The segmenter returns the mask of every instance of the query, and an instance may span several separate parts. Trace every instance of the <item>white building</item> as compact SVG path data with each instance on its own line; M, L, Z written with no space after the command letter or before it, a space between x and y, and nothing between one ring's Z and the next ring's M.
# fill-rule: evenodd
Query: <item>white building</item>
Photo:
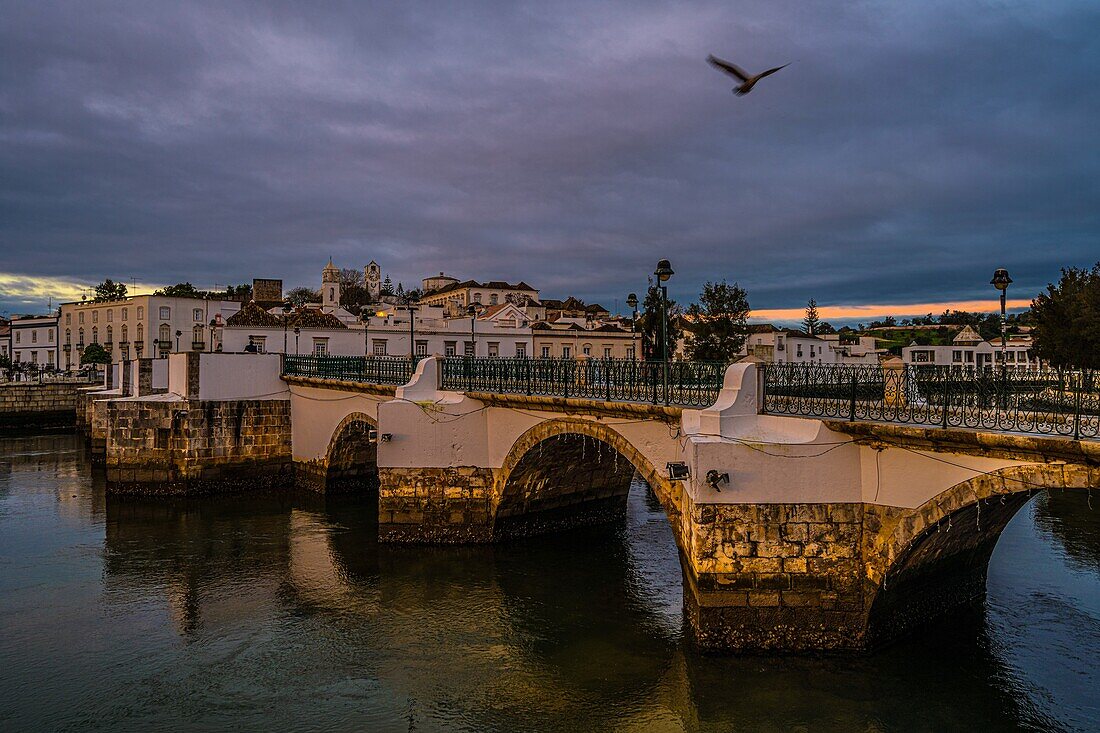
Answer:
M885 350L876 348L875 338L852 333L812 335L793 329L781 330L770 324L754 324L749 327L750 332L742 349L742 355L752 355L768 363L845 364L878 364Z
M985 367L1001 364L1001 347L1000 340L986 341L970 326L965 326L953 339L951 345L924 346L914 343L902 349L902 359L905 364L948 366ZM1042 365L1032 352L1033 343L1029 334L1009 336L1005 356L1008 367L1023 368L1038 368Z
M58 333L58 318L55 314L48 316L26 316L14 318L10 324L10 346L12 362L34 365L40 368L57 369L59 364Z
M346 324L332 312L306 307L284 316L278 308L268 311L251 302L227 320L221 336L223 352L243 352L250 343L262 352L283 353L285 339L286 353L300 354L360 356L364 355L404 357L414 353L418 356L434 355L527 356L531 354L531 330L524 311L510 304L484 310L477 318L445 318L441 307L406 306L387 304L379 305L365 323L361 320Z
M441 273L439 276L424 279L423 283L425 290L419 301L421 305L443 307L447 317L461 317L465 315L468 307L476 302L486 307L510 303L522 306L529 302L538 303L539 291L521 281L515 285L502 281L479 282L472 280L460 282Z
M10 359L11 353L11 344L10 323L5 319L0 319L0 357L5 357Z
M170 353L181 351L217 351L218 324L241 308L241 303L236 301L150 295L138 295L110 301L83 301L62 304L60 312L61 365L65 370L80 367L80 354L88 344L97 343L107 349L114 363L136 358L165 357Z

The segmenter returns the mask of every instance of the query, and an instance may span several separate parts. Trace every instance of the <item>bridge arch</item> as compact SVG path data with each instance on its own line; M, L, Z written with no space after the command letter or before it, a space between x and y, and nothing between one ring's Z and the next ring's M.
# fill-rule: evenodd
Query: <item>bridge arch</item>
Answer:
M868 634L872 644L894 638L938 616L984 596L988 564L999 537L1011 519L1038 492L1051 489L1087 489L1100 479L1100 470L1077 464L1050 463L1017 465L982 474L948 488L919 507L890 517L874 517L871 521L880 528L865 547L868 590L872 595L869 605Z
M378 491L377 451L377 443L371 439L371 433L377 429L377 420L363 412L352 412L344 417L334 430L327 449L324 461L324 491Z
M495 472L490 498L490 514L494 519L494 536L540 533L562 528L605 521L625 510L626 498L636 471L650 487L668 514L679 542L679 517L676 487L664 478L650 459L611 425L596 421L572 417L563 417L545 421L528 429L515 440L500 469Z

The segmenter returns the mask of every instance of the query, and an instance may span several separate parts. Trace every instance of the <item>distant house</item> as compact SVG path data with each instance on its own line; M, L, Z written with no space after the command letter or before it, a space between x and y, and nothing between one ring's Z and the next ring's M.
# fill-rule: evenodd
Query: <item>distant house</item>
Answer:
M877 348L875 337L850 334L834 334L812 335L799 330L778 328L771 324L750 324L748 336L741 355L751 355L768 363L849 364L878 364L885 350Z
M915 341L902 349L902 360L906 364L949 366L986 367L1001 363L1001 345L999 339L994 341L986 341L971 326L966 326L956 334L949 345L918 345ZM1033 344L1030 333L1021 333L1008 338L1005 353L1006 362L1009 367L1022 368L1037 368L1042 365L1033 352Z
M471 304L478 303L486 307L507 303L512 303L521 307L530 302L538 303L539 291L522 281L513 285L504 281L479 282L472 280L458 282L441 274L438 278L425 278L425 284L434 284L445 283L436 289L423 293L419 301L420 305L442 307L446 317L463 317Z

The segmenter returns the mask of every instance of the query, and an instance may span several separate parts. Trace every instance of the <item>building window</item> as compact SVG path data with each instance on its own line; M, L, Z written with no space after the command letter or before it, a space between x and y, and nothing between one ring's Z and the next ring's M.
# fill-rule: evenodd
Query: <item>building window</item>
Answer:
M110 324L106 328L106 344L113 344L113 328Z
M122 308L121 311L121 320L123 321L127 321L128 319L128 308Z
M66 329L65 336L66 336L65 343L67 344L71 344L71 331L70 329Z
M963 354L962 350L953 350L952 355L952 361L956 363L961 363L963 360Z
M170 307L166 306L162 306L159 310L159 315L160 319L165 320L169 320L171 317L171 311Z
M49 343L53 343L54 341L54 332L52 328L48 331L48 339Z
M585 344L582 348L583 355L587 356L591 356L591 352L592 348L590 344Z
M85 323L85 312L81 311L78 315L78 323L82 325Z
M527 355L526 350L526 343L520 342L515 344L515 356L518 358L526 358Z
M603 350L603 355L606 360L612 358L612 347L607 347L605 346Z
M636 353L635 346L631 345L631 346L627 347L627 358L633 360L636 358Z
M15 343L18 343L17 344L21 342L21 331L17 330L15 332Z
M488 357L495 357L499 356L499 342L488 342Z
M387 340L383 339L375 339L373 342L373 355L378 356L383 356L387 355Z
M69 326L70 324L71 326L71 313L66 313L65 320L65 325Z
M78 332L78 348L83 347L84 343L84 329L79 327Z
M99 317L98 319L99 313L98 311L93 311L92 314L92 322L93 324L98 323Z
M99 343L98 336L98 327L93 325L92 330L92 343Z
M113 322L113 310L111 309L107 309L106 312L106 321L109 323Z
M136 331L136 340L143 343L144 339L143 324L138 323Z
M966 354L966 360L969 364L974 362L974 352L972 351L967 351Z
M328 338L313 338L313 352L314 356L321 357L325 356L328 352Z
M796 355L799 359L803 356L802 347L800 343L797 347L797 351Z
M415 354L418 356L427 356L428 341L417 341L415 347Z
M138 320L142 320L144 317L144 306L137 306L136 316Z
M562 358L571 358L572 354L571 347L566 345L562 347Z
M194 349L198 348L200 349L204 347L203 338L203 326L200 324L196 324L192 329L192 348Z
M477 303L481 303L482 299L482 293L475 293L473 297L474 297L474 302Z
M128 342L128 326L123 325L121 329L121 342Z
M471 341L465 341L464 344L464 352L465 356L472 357L475 355L475 342Z
M250 341L256 349L256 353L266 353L266 336L250 336Z
M193 320L197 322L201 322L204 320L203 315L203 310L199 308L195 308L193 311Z
M54 365L54 351L47 351L47 362L51 369Z
M38 341L38 333L37 329L33 329L31 332L31 339L32 343L37 343Z
M498 304L498 295L494 293L490 295L490 305L494 305Z
M444 349L445 356L452 357L456 355L456 341L446 341L445 344L445 351Z
M550 358L551 352L551 346L541 346L541 358Z
M158 339L161 343L161 348L166 351L169 348L171 335L169 324L161 324L158 330Z

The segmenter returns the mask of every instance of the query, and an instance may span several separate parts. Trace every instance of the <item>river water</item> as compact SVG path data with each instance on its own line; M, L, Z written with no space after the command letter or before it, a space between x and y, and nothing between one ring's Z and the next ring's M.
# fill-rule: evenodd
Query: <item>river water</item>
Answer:
M679 563L666 519L643 485L634 486L623 523L493 547L438 548L378 546L374 514L360 501L301 494L188 500L108 500L76 436L0 438L0 731L46 730L683 731L825 731L1100 730L1100 492L1093 512L1084 493L1042 494L1020 512L1004 533L993 556L985 609L964 613L871 656L814 658L718 657L696 655L683 636Z

